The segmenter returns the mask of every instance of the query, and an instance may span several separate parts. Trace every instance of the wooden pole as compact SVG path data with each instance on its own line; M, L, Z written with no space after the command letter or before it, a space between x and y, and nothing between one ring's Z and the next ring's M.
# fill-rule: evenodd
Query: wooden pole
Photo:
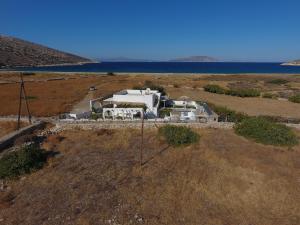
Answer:
M20 86L19 101L18 117L17 128L19 131L20 127L20 118L21 114L22 100L23 91L22 90L22 82L21 80Z
M24 94L23 95L25 99L26 106L27 110L29 123L31 124L31 114L29 109L28 100L27 102L27 97L25 89L25 85L24 84L23 79L22 77L23 88L23 92Z
M29 109L28 100L27 102L27 97L26 93L25 88L23 77L23 73L20 73L20 89L19 102L18 117L18 121L17 128L19 131L20 127L21 110L22 106L22 101L23 97L25 100L26 108L27 110L29 123L31 124L32 120L31 122L31 114Z
M144 142L143 144L144 140L144 109L142 112L142 117L141 132L141 139L140 154L140 165L142 168L143 162L143 148Z

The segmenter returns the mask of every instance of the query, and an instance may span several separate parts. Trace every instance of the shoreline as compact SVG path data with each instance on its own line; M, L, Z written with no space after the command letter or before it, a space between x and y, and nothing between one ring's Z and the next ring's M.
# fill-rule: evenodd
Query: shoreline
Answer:
M164 72L160 73L146 72L114 72L114 76L300 76L300 73L288 73L290 74L284 73L185 73L170 73ZM85 71L81 72L77 72L49 71L27 71L5 70L1 70L0 68L0 74L10 73L13 74L24 72L30 73L34 73L48 75L54 74L61 75L90 75L109 76L107 72L87 72Z
M82 62L74 63L70 63L54 64L43 65L29 66L20 66L10 67L6 67L0 68L0 71L16 71L16 70L13 69L28 68L39 68L48 67L65 66L73 66L89 64L97 64L102 62L92 62L94 61L88 62L84 61ZM30 71L17 71L18 72L32 72Z

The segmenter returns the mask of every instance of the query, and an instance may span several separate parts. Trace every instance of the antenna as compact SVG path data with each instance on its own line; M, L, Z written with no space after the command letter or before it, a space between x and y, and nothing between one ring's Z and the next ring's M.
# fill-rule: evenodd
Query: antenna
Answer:
M31 119L31 115L28 104L27 99L26 91L25 90L25 86L23 78L23 74L21 71L20 76L20 89L19 102L18 119L17 128L19 131L20 127L20 119L21 115L22 101L24 98L26 105L26 107L28 115L28 119L30 124L32 123Z

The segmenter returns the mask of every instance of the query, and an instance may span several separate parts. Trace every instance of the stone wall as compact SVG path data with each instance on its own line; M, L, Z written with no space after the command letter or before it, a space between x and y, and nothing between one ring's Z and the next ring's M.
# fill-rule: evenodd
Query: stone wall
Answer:
M44 122L37 122L25 127L24 127L19 130L12 132L9 134L0 138L0 152L9 147L13 145L15 140L19 137L23 135L32 133L34 130L42 128L44 126Z
M110 129L126 129L124 128L140 129L141 127L141 121L135 122L115 122L109 121L111 122L58 122L54 128L52 128L52 132L59 132L65 130L74 130L78 129L83 130L87 130ZM156 128L169 124L169 125L182 126L186 126L194 128L211 128L228 129L232 129L234 124L234 123L217 122L207 123L173 123L167 122L169 123L165 123L157 122L159 123L151 122L145 122L144 124L144 128L147 129Z

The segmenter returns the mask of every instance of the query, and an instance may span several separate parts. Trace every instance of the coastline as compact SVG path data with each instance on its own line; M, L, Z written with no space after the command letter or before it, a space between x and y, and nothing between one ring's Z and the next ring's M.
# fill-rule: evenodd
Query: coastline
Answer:
M89 64L97 64L102 62L97 62L89 61L91 62L85 61L81 61L83 62L71 63L54 64L43 65L29 66L31 65L26 66L22 66L8 67L4 67L0 68L0 71L16 71L13 69L28 68L39 68L48 67L65 66L73 66ZM24 71L19 71L22 72Z
M38 68L44 67L48 67L63 66L74 66L79 65L92 64L96 64L101 62L94 62L90 61L92 62L87 62L83 61L83 62L74 63L70 63L56 64L46 65L42 65L34 66ZM27 67L26 65L25 67Z
M146 72L114 72L115 76L180 76L184 77L189 76L196 76L194 77L201 76L253 76L262 76L260 77L267 76L265 77L274 76L282 77L291 76L300 76L300 73L293 73L289 74L279 73L170 73L164 72L160 73ZM49 75L53 74L60 75L92 75L107 76L107 72L89 72L85 71L81 72L77 72L49 71L37 71L31 70L33 71L9 70L1 70L0 68L0 74L11 73L11 74L23 72L30 72L40 74Z

